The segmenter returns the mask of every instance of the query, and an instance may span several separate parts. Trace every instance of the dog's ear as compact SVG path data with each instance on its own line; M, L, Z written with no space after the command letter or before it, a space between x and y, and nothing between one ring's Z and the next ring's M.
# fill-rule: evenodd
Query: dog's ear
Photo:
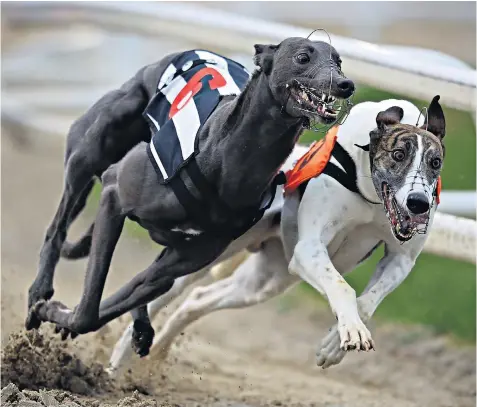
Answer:
M265 74L269 74L271 72L273 63L273 57L275 52L279 47L276 45L269 45L255 44L254 46L255 50L255 54L253 58L254 64L258 66Z
M396 106L392 106L386 110L379 113L376 118L377 128L382 131L385 130L386 126L400 123L403 117L404 113L403 108Z
M445 120L444 113L439 103L440 96L436 95L430 103L425 121L421 128L426 130L430 132L442 140L445 135L445 129L446 125Z
M403 109L397 106L393 106L383 111L379 112L376 118L377 128L376 128L370 132L370 148L369 146L370 156L373 156L375 153L376 145L379 139L382 137L386 130L387 126L400 123L403 117L404 113Z

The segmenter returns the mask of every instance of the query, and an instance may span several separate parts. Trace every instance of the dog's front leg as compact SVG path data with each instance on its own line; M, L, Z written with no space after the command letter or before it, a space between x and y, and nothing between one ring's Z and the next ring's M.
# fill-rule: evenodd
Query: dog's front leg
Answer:
M367 350L372 349L374 345L369 331L362 321L358 313L356 294L353 288L349 285L335 268L330 259L325 244L319 239L300 240L295 248L289 267L291 273L296 274L327 298L331 308L338 321L338 329L340 340L339 346L343 350L360 349Z
M407 254L397 253L388 253L380 261L377 266L375 272L363 293L357 300L359 313L363 322L367 323L370 319L383 299L397 287L398 287L411 271L415 262L414 258ZM340 363L346 353L340 347L340 338L338 334L338 327L336 324L322 342L320 350L317 353L317 365L325 368Z
M135 308L146 304L168 291L172 286L176 278L195 272L208 265L222 253L230 243L228 239L210 237L205 235L195 238L193 242L188 242L180 247L166 247L158 258L145 270L137 275L128 283L107 299L101 302L99 315L99 319L87 327L88 332L97 330L112 320Z

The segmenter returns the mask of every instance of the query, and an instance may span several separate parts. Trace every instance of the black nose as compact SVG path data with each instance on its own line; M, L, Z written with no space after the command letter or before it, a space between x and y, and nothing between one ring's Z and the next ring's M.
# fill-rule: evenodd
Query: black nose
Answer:
M427 197L424 193L414 192L408 195L407 202L407 206L410 211L414 214L421 214L425 213L429 210L430 204L429 206L429 201Z
M338 79L337 86L342 97L346 98L350 97L353 93L355 89L355 86L352 80L344 78Z

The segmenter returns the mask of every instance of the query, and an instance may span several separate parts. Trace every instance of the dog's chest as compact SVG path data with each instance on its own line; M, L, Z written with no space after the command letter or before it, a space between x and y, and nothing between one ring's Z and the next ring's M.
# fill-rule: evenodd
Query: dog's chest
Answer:
M333 240L328 244L328 253L333 263L339 272L343 274L352 270L360 263L370 256L382 240L382 235L375 225L369 224L362 224L337 233Z
M332 260L339 272L344 273L351 271L360 263L369 257L379 245L380 242L384 243L396 251L404 250L407 244L401 244L394 236L391 230L388 219L380 206L376 207L375 216L370 223L357 224L350 225L337 232L335 236L328 246L328 252Z

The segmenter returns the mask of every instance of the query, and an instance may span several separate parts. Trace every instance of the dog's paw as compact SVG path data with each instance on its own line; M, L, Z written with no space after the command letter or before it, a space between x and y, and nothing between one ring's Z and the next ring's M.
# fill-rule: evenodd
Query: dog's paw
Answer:
M367 328L359 318L354 321L350 322L338 323L338 328L340 339L340 349L344 351L353 350L358 350L368 351L374 348L374 343L372 339L371 334Z
M325 369L333 365L339 364L346 354L347 352L340 349L340 337L338 331L337 324L330 331L330 332L325 338L322 342L321 347L318 351L316 355L316 361L317 365Z
M139 320L135 320L133 325L133 329L131 343L134 350L141 358L148 355L153 342L154 336L154 330L150 324L143 322Z
M348 325L344 324L340 326L337 324L332 327L328 335L322 341L321 346L316 355L317 357L316 361L318 366L320 366L324 369L340 363L348 351L353 350L363 350L367 351L375 348L374 342L369 331L363 323L360 320L358 324L352 324Z

